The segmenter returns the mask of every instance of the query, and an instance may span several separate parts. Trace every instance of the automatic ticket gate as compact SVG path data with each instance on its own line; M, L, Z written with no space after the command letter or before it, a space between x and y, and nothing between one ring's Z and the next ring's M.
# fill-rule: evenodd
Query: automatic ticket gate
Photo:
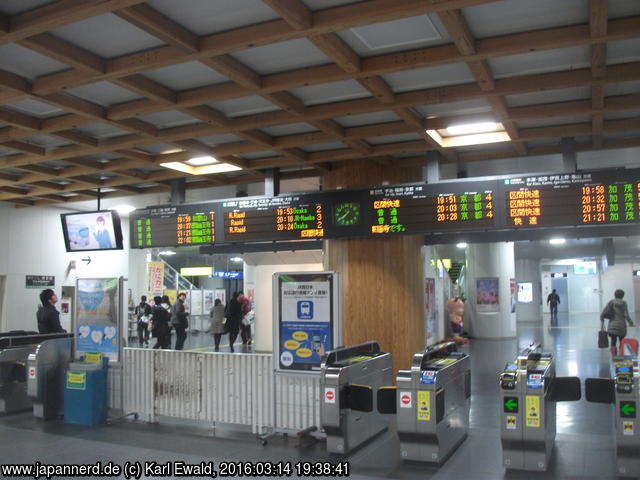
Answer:
M619 356L612 359L612 369L613 379L603 378L588 378L585 383L586 399L590 402L614 404L614 408L616 435L616 453L618 474L623 477L640 478L640 423L638 419L637 408L640 403L638 359L630 356L624 357Z
M327 436L327 450L331 453L345 454L388 428L388 420L377 411L376 394L379 388L392 383L392 361L390 353L381 352L377 342L367 342L356 346L339 348L331 351L324 357L321 367L320 391L321 395L321 424Z
M568 377L560 378L555 376L555 361L551 353L538 353L540 346L536 345L528 348L519 355L515 362L507 364L500 377L501 399L501 436L503 452L503 464L508 469L535 471L546 471L553 451L556 433L556 401L575 401L580 399L580 380L576 377Z
M27 392L27 383L34 373L28 367L28 360L30 355L37 351L40 346L49 341L57 339L63 336L73 338L73 334L55 334L41 335L35 332L27 332L19 331L15 332L0 333L0 413L11 413L23 410L29 410L32 406L32 401Z
M406 460L442 463L467 436L469 424L470 392L470 356L457 350L457 343L447 342L428 347L425 351L414 354L411 370L400 370L397 376L396 409L401 452L401 457Z

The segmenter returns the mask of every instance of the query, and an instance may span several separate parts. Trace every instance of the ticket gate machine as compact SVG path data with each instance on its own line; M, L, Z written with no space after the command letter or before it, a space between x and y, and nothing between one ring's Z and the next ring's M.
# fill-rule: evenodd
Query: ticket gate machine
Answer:
M356 346L339 348L329 352L323 359L321 366L320 392L322 396L321 401L321 424L327 436L327 452L345 454L367 441L388 428L388 420L376 410L376 394L379 387L392 384L392 361L390 353L381 352L377 342L367 342Z
M406 460L442 463L467 436L469 425L470 395L470 355L457 351L457 344L453 342L446 342L428 347L425 351L416 353L410 370L399 370L397 377L397 418L401 452L401 457Z
M540 345L532 345L520 354L515 362L507 364L500 377L501 399L501 436L503 452L503 464L508 469L535 471L546 471L553 451L556 433L556 401L575 401L580 399L580 380L576 377L559 378L555 376L555 361L551 353L538 353Z
M637 412L637 408L640 403L638 358L631 356L619 356L612 359L613 379L603 378L588 378L585 383L586 399L590 402L614 404L616 436L616 453L618 474L622 477L640 478L640 423Z

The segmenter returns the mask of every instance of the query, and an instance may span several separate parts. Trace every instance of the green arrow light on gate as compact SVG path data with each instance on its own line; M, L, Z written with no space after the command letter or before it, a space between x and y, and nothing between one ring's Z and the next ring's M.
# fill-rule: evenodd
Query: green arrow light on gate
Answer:
M636 416L636 407L635 402L620 402L620 408L621 416L627 418L635 418Z
M518 401L517 397L505 397L504 400L504 411L510 413L517 413L518 411Z

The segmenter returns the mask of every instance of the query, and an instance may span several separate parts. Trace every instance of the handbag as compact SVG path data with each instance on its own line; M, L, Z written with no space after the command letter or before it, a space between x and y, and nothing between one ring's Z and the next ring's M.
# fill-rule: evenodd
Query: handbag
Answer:
M608 348L609 346L609 341L607 332L601 329L598 333L598 348Z

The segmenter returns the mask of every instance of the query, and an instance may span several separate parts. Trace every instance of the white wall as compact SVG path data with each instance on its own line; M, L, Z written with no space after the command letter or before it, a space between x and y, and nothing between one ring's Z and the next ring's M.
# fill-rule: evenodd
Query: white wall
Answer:
M424 277L435 279L435 327L432 331L428 329L429 325L425 317L426 340L425 345L430 345L435 343L447 335L447 330L446 325L447 317L445 305L445 288L444 288L446 273L438 271L436 267L438 256L437 247L433 246L425 246L422 248Z
M37 329L36 313L39 302L39 289L25 289L25 275L55 275L55 292L60 293L61 286L74 286L76 278L131 276L132 284L126 287L132 288L134 296L140 284L144 285L145 277L145 253L141 251L130 252L128 248L129 238L127 225L128 219L123 218L123 232L125 249L121 251L74 253L67 253L65 249L60 220L60 213L68 213L68 210L35 207L18 209L9 204L0 204L0 275L6 275L5 296L2 314L0 318L0 331L16 329ZM76 261L76 268L71 270L67 269L71 261ZM88 266L81 258L91 257L91 262Z
M601 283L602 293L602 300L601 304L603 309L609 300L613 298L615 289L622 289L625 293L624 299L627 303L630 312L635 312L635 302L636 304L633 271L635 268L633 264L629 263L621 263L608 267L602 275Z
M599 275L574 275L572 266L567 269L567 276L569 303L569 314L584 313L597 313L601 311L600 298L600 282Z
M244 269L244 279L245 291L252 286L255 288L255 322L253 331L255 340L254 343L254 348L259 351L271 352L273 347L273 298L272 277L274 273L283 272L323 271L322 263L315 262L315 257L309 257L314 259L314 263L282 264L271 264L251 265L245 264ZM304 261L304 252L296 252L302 261Z

